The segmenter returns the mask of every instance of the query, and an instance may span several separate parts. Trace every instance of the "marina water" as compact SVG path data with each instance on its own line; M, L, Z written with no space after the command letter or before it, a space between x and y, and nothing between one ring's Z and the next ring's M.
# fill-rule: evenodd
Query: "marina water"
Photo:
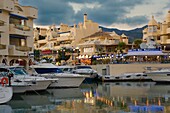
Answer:
M78 88L53 89L47 89L46 91L36 92L29 92L22 94L14 94L13 99L6 104L0 106L0 113L170 113L170 85L164 85L156 84L153 82L116 82L112 83L101 83L83 84Z

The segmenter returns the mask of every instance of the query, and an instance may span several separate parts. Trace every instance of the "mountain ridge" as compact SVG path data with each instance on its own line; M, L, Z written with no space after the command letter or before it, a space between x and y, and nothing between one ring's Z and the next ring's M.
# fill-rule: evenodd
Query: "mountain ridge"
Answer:
M143 35L143 30L148 26L146 25L140 28L135 28L131 30L120 30L116 28L109 28L101 26L98 27L102 29L102 31L107 32L113 32L113 31L119 35L125 34L125 35L129 37L129 42L131 43L136 39L142 39Z

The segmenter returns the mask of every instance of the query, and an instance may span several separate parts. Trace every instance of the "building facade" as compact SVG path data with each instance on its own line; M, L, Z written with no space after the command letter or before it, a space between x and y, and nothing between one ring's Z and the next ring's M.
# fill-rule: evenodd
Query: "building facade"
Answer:
M112 61L112 60L116 59L116 55L117 55L119 51L118 46L120 42L124 42L126 44L124 48L122 48L122 52L125 53L126 53L126 48L129 48L127 47L132 45L128 43L128 37L124 34L121 35L121 36L117 34L113 31L114 32L105 32L99 31L92 35L84 38L83 37L79 44L80 54L78 57L80 60L82 62L86 64L93 64L93 62L94 60L102 63L105 60L107 63ZM93 61L91 60L94 59Z
M98 23L93 22L92 20L88 20L87 18L87 14L84 14L84 22L77 25L71 26L69 26L66 24L61 23L59 28L55 28L57 27L54 25L50 26L49 29L44 30L43 28L38 28L34 29L34 45L35 49L43 50L48 49L53 49L57 50L61 48L61 47L76 48L81 39L85 37L89 36L99 31L99 27Z
M161 45L163 50L170 49L170 11L168 11L168 12L165 19L162 23L157 22L154 18L154 17L153 15L151 19L148 23L148 27L143 30L143 40L146 40L147 42L151 41L155 41L156 43Z
M15 63L20 63L25 66L28 66L29 62L29 52L32 52L34 48L33 45L33 20L37 18L37 15L38 11L36 8L29 6L21 6L18 2L18 0L1 0L0 3L0 62L3 63L10 65L12 65Z

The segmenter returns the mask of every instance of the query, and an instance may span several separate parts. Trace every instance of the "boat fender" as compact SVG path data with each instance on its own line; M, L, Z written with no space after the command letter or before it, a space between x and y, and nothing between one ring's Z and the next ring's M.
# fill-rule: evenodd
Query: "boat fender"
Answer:
M6 83L7 85L9 81L8 82L8 78L4 77L1 79L1 83L3 87Z

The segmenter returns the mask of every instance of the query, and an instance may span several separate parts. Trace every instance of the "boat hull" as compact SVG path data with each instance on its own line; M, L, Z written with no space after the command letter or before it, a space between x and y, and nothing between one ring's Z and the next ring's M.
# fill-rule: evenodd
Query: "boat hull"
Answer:
M101 76L99 79L100 81L105 82L129 82L127 81L135 82L140 81L138 82L143 81L152 81L152 79L145 74L141 73L129 73L131 74L126 74L115 76L109 76L111 75L107 76Z
M56 76L54 77L59 79L58 82L53 83L49 86L50 88L55 87L79 87L85 78L83 77L74 77L60 76Z
M51 84L51 80L39 80L35 81L35 83L31 83L33 84L26 90L29 91L35 91L46 90L49 86ZM28 82L29 84L30 82L31 81ZM28 81L24 81L26 82Z
M13 91L12 87L1 87L0 85L0 104L2 104L6 103L11 100L13 95Z
M168 73L161 73L157 74L153 73L147 73L148 77L150 77L153 81L161 83L165 83L163 82L167 83L170 83L170 74Z

